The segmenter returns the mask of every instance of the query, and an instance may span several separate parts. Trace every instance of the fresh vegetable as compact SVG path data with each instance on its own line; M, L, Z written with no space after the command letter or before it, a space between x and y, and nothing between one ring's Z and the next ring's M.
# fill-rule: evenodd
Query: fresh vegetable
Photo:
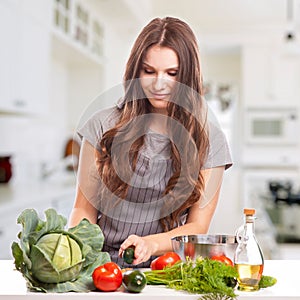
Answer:
M147 280L147 284L152 285L160 284L178 290L183 290L192 293L202 294L199 299L231 299L236 298L235 289L234 289L237 283L236 279L238 276L237 270L231 266L208 258L198 257L194 260L187 258L186 262L180 261L171 266L167 266L162 270L153 270L144 272ZM259 284L260 288L271 286L276 283L276 279L273 277L263 275Z
M224 255L215 255L210 258L213 260L219 261L221 262L231 266L234 266L234 264L231 259Z
M151 262L150 266L151 270L163 270L165 267L174 265L177 262L181 260L180 256L177 253L173 252L168 252L163 255L158 257Z
M17 222L23 226L22 230L19 234L19 243L15 242L12 243L12 252L16 269L22 273L30 290L46 292L67 292L71 291L80 292L87 292L95 289L91 275L96 267L111 260L108 253L101 251L104 241L104 237L102 232L98 225L92 224L86 219L82 220L76 227L65 230L67 221L65 217L58 215L54 209L49 209L45 211L46 221L42 221L35 210L31 209L25 209L18 218Z
M76 279L81 271L83 263L82 253L78 242L68 235L64 233L50 233L41 237L36 244L32 245L30 253L32 264L31 270L34 277L38 280L45 283L58 283ZM41 268L41 263L47 263L47 267Z
M171 288L178 290L183 290L192 293L204 294L200 299L203 299L211 296L211 299L219 299L218 297L227 299L236 297L233 286L228 286L228 280L234 280L238 275L236 269L222 263L222 264L217 261L206 258L199 257L194 260L188 259L184 262L182 261L178 262L171 266L167 266L162 270L153 270L144 272L148 284L164 284Z
M100 290L105 292L118 290L117 289L121 286L122 282L122 272L120 268L116 263L112 262L108 262L103 265L97 267L93 272L92 276L95 287Z
M135 247L133 246L129 246L131 247L126 248L124 251L122 256L124 260L127 264L132 264L134 260L135 256L134 257Z
M224 277L224 280L227 286L233 288L235 288L236 287L238 282L237 279L238 278L228 277Z
M123 280L122 284L128 292L137 293L141 292L145 287L147 283L146 277L143 272L140 272L142 271L135 269L137 270L127 271L123 274Z
M276 284L277 283L277 279L271 276L264 275L263 274L259 283L259 288L265 288L270 287Z
M195 255L195 244L193 243L187 242L189 243L185 243L184 248L184 256L185 258L188 257L192 259L194 259Z

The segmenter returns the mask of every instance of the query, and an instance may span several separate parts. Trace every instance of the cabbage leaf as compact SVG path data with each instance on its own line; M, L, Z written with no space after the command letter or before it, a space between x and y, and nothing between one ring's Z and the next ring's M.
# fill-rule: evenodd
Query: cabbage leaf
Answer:
M52 207L45 211L46 221L40 219L37 213L34 209L27 209L23 211L17 219L17 223L22 225L22 230L18 235L19 243L13 242L11 247L16 269L21 272L26 280L28 288L32 291L58 293L71 292L88 292L96 289L93 283L92 274L95 268L107 262L111 261L109 253L101 251L104 243L104 236L100 228L97 224L91 224L87 219L83 219L76 227L65 229L68 220L63 216L58 214ZM61 233L68 236L77 242L80 247L82 254L82 261L80 267L80 273L75 279L68 281L56 283L47 283L37 280L33 273L32 266L34 259L39 263L40 256L32 254L31 249L35 247L40 238L47 234L53 233ZM50 271L48 276L51 276Z

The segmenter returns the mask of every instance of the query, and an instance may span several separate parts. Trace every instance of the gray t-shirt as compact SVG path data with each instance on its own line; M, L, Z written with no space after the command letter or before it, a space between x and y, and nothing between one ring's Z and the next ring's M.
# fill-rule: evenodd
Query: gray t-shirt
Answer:
M163 192L172 174L172 162L170 158L170 147L169 138L163 134L159 134L149 130L145 136L144 145L138 156L135 170L132 174L126 199L120 202L122 203L114 206L114 204L106 206L109 200L98 199L101 204L96 207L99 209L99 216L98 223L104 235L105 240L103 250L109 252L113 261L124 267L129 267L118 255L118 251L121 244L130 234L135 234L140 236L144 236L162 232L163 230L159 221L164 200ZM105 132L114 126L118 118L120 109L116 106L95 113L78 131L79 136L85 139L98 150L99 148L99 142ZM210 124L209 129L209 137L210 143L208 156L203 168L206 169L221 166L230 167L232 163L230 152L226 139L223 133L217 126ZM90 177L85 179L93 181L93 190L100 190L101 183L99 179L99 188L94 177ZM151 259L147 262L143 263L138 267L149 267ZM181 216L181 224L184 224L187 212ZM101 195L94 195L90 198L101 198Z

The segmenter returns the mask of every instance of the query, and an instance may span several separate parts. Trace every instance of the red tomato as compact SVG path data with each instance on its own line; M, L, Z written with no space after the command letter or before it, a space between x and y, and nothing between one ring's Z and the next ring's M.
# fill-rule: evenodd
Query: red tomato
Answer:
M195 257L195 244L191 243L186 243L184 246L184 253L185 257L188 257L192 259Z
M96 268L93 272L92 277L94 284L96 288L102 291L114 291L118 289L121 286L122 282L122 272L120 268L116 263L112 262L109 262Z
M181 260L180 256L177 253L173 252L168 252L163 255L158 257L152 261L150 266L151 270L161 270L165 268L167 266L171 266L175 264L176 262Z
M224 255L214 255L216 256L212 256L211 259L214 260L219 261L226 264L227 265L234 266L234 265L231 259Z

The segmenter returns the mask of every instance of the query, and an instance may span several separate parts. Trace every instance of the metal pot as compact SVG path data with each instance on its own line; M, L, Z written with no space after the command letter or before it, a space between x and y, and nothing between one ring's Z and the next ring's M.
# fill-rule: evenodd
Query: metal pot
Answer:
M180 236L172 238L172 244L174 253L175 252L180 256L182 260L186 260L187 257L194 259L199 256L211 258L213 256L224 255L234 261L234 255L237 245L236 237L233 235L211 235L201 234L199 235L192 235Z

